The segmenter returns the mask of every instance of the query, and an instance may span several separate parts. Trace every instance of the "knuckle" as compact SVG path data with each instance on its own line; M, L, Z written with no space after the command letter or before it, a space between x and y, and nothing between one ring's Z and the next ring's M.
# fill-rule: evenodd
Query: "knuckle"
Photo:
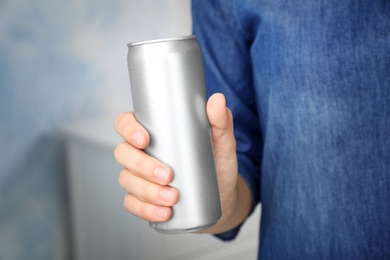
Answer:
M145 218L143 214L143 207L140 202L135 199L132 195L128 193L128 194L125 195L124 202L124 207L127 211L133 215L142 219L146 219Z
M156 190L155 185L147 181L142 180L136 183L128 183L128 187L129 191L134 191L134 195L141 201L145 202L146 203L150 203L154 204L157 200L155 199L157 198L156 194L157 194Z
M131 119L132 112L124 112L122 113L121 113L115 118L114 123L114 128L115 128L117 132L121 132L124 126L126 126L128 121L126 120L127 118Z
M147 165L148 165L148 160L143 156L139 156L141 157L135 158L133 160L134 166L138 173L143 173L146 171L144 170Z
M127 182L128 178L128 174L126 169L123 169L120 173L119 175L118 182L121 187L124 188L124 187Z
M134 203L131 203L131 196L130 194L126 194L123 201L123 205L125 209L131 213L132 213L132 210L131 205Z
M156 189L155 185L151 184L147 185L146 184L144 188L143 186L143 191L145 191L141 195L145 201L149 201L153 203L157 202L159 197L159 191L160 190Z
M151 171L153 170L151 170L154 166L154 164L146 154L134 154L131 160L131 168L135 174L139 177L149 180L151 179L150 175L152 174Z
M147 206L145 204L144 206L140 206L139 209L139 217L146 220L147 218L148 220L147 216L149 215L149 211Z
M121 121L123 117L124 113L120 113L122 114L117 115L114 121L114 129L118 131L120 124Z
M132 124L128 122L126 124L122 124L119 129L119 132L122 137L125 138L131 135L132 131Z
M125 121L126 121L125 119L126 113L121 113L121 114L117 116L114 122L114 128L119 135L122 135L123 131L123 127L126 125Z
M148 132L144 129L142 125L138 123L137 119L135 117L133 112L124 112L126 113L119 114L114 121L114 127L117 133L125 140L132 144L136 147L143 148L149 144L149 137ZM137 135L133 134L137 133Z
M128 138L134 130L135 124L136 126L136 121L134 117L133 112L126 112L119 114L116 118L114 122L114 127L118 134L124 138Z
M117 162L119 162L121 157L125 150L125 148L127 145L128 144L124 141L120 143L116 146L116 147L114 151L114 156Z
M126 204L126 208L130 213L139 218L145 220L149 220L151 219L150 214L151 216L149 208L147 204L140 201L136 201L138 202L134 202Z

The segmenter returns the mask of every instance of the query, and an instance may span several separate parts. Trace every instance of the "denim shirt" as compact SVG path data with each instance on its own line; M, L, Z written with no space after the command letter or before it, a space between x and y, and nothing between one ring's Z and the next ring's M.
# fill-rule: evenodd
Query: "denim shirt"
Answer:
M327 1L237 0L193 0L192 8L194 32L197 36L203 53L208 94L220 92L226 96L228 106L233 112L239 171L249 186L253 196L254 206L260 202L262 207L260 231L259 259L390 259L390 1L371 1L331 0ZM225 240L234 239L240 227L217 237Z

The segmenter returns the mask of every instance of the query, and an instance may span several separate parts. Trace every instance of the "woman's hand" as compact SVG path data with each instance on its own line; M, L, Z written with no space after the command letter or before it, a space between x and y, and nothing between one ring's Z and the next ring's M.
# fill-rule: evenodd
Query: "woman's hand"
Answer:
M142 219L153 222L161 222L169 220L173 214L171 208L178 200L178 194L177 190L169 186L174 174L170 168L163 163L148 155L143 151L149 144L150 139L148 133L136 120L132 112L119 114L115 121L115 129L125 141L118 145L115 151L115 159L124 167L119 177L119 184L127 193L124 200L124 206L132 214ZM211 126L212 131L218 181L222 210L222 216L219 222L213 227L203 232L219 233L230 229L241 223L249 213L251 202L250 192L246 184L238 175L237 165L236 146L233 130L233 120L231 111L227 108L225 99L222 94L215 94L207 101L207 113Z

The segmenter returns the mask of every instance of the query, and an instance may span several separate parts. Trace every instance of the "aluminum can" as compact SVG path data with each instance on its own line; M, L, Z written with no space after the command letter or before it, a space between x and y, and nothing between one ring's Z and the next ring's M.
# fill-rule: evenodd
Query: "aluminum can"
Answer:
M179 201L172 207L173 213L172 218L165 222L151 222L149 226L162 233L183 233L192 232L213 226L221 216L221 210L214 156L211 129L206 113L206 93L201 50L195 36L186 36L186 37L163 39L131 43L128 44L128 65L134 112L136 119L148 132L150 136L150 144L144 151L169 166L173 171L174 177L170 185L179 191Z

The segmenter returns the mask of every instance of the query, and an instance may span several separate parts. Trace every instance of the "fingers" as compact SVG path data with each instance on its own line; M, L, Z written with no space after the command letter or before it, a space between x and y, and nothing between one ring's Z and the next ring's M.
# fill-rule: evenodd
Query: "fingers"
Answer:
M168 186L164 186L152 183L133 174L127 169L124 169L121 173L119 177L119 183L121 187L130 193L138 199L144 202L150 203L163 206L171 206L177 202L178 196L178 192L173 188Z
M147 221L158 222L166 221L172 216L172 211L170 207L176 203L178 199L178 192L173 187L163 186L151 183L133 174L125 168L120 174L119 181L120 186L129 192L125 197L124 206L129 212L138 217Z
M136 120L133 112L124 112L117 116L114 123L114 128L123 139L138 148L143 149L148 146L150 140L149 136L147 132Z
M172 209L168 207L159 206L152 204L146 203L139 200L131 194L129 193L125 196L124 203L124 207L131 213L141 219L152 222L162 222L166 221L170 219L172 215Z
M126 168L122 171L119 177L119 183L122 188L127 191L124 201L124 205L127 210L134 215L142 219L153 222L159 222L166 221L172 217L172 211L171 207L178 201L178 194L177 190L171 187L167 186L173 179L173 173L171 169L156 159L150 156L143 151L149 144L150 138L147 132L137 121L132 112L127 112L119 115L114 122L114 126L119 135L125 140L116 147L114 154L116 161Z
M151 182L157 183L162 185L166 185L170 183L173 178L173 174L171 169L156 159L148 155L144 152L136 148L125 141L126 142L119 143L114 152L114 156L118 163L122 165L129 170L134 174Z
M142 219L153 222L158 222L167 221L172 216L172 210L170 207L176 203L178 199L178 193L174 188L167 186L172 180L173 176L172 171L162 163L125 141L119 144L114 152L116 160L121 164L126 167L121 173L119 179L120 186L128 192L124 201L124 205L127 210L134 215Z

